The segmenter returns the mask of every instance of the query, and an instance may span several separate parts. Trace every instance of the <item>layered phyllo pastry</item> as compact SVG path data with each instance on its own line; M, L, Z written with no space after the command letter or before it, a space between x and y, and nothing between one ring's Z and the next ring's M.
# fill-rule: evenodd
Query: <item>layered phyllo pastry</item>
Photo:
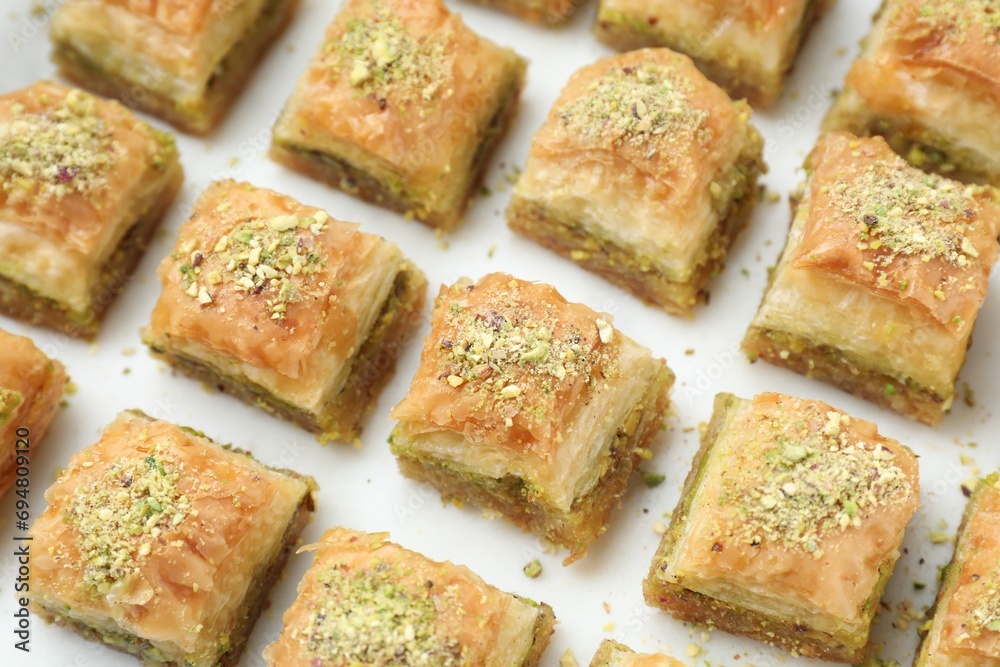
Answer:
M102 317L117 294L123 290L181 184L182 172L172 137L154 129L121 105L45 81L0 96L0 312L28 322L61 329L67 335L89 338L96 334Z
M624 493L637 462L650 455L651 442L665 421L674 377L663 360L616 329L608 316L565 300L553 287L494 273L474 283L466 279L440 290L418 370L407 394L389 416L400 421L389 438L403 475L437 486L446 500L472 503L570 551L567 564L583 556L591 543L605 531L612 509Z
M1000 667L1000 474L993 474L980 481L967 506L952 562L944 570L942 583L929 631L924 638L914 667Z
M34 612L85 637L140 657L147 666L229 667L236 665L267 596L313 510L313 479L263 466L247 454L216 444L198 432L131 411L122 413L104 431L99 441L74 455L45 496L49 505L31 528L32 550L30 593Z
M821 402L768 393L746 400L725 393L716 396L714 413L643 587L647 604L663 609L680 620L703 623L772 644L796 654L858 664L867 651L871 622L899 554L906 526L919 505L919 482L916 456L900 443L880 435L874 423L852 417Z
M796 204L788 242L742 345L748 355L827 381L849 392L927 424L938 424L952 404L957 374L964 361L977 315L985 296L989 275L998 255L997 235L1000 230L1000 196L989 186L969 186L915 169L893 153L881 138L861 139L840 132L822 138L807 161L808 180Z
M988 0L885 0L860 57L852 64L840 96L822 124L826 131L847 130L859 135L880 135L911 163L926 170L949 175L960 180L1000 184L1000 141L993 129L1000 123L1000 31L995 3Z
M182 225L176 247L158 268L163 289L142 339L157 355L185 373L318 434L320 440L351 441L360 433L360 422L391 375L401 346L418 323L427 288L423 274L404 258L395 243L361 231L358 224L336 220L323 211L272 191L229 180L212 183L195 203L193 215Z
M513 118L527 65L517 54L475 34L439 0L348 0L326 32L324 41L275 125L271 153L275 160L340 189L441 229L452 229L461 222L467 203L477 192L490 156Z
M668 47L692 57L700 69L711 79L723 87L735 98L747 98L754 107L769 107L781 96L786 76L792 68L805 37L816 20L834 0L752 0L737 3L725 0L600 0L594 31L598 38L613 48L623 51L659 46Z
M583 0L474 0L478 3L498 9L533 23L553 27L564 23L571 17Z
M14 485L20 467L23 474L31 456L41 443L58 410L68 378L65 369L61 363L49 357L28 338L12 334L0 329L0 498Z
M509 225L515 230L674 314L690 314L696 303L707 299L706 283L722 269L728 248L750 217L756 198L756 180L763 167L761 137L750 123L751 109L742 101L734 104L722 89L706 79L687 57L665 49L646 49L606 59L575 72L533 140L525 172L519 177L507 214Z
M605 639L601 644L589 667L687 667L684 663L662 654L637 654L626 646L612 640Z
M277 640L264 649L264 660L269 667L420 665L458 667L536 667L553 631L555 619L551 607L496 589L464 566L435 561L388 541L389 533L363 533L341 528L327 530L320 543L301 548L314 552L313 564L300 581L296 600L283 616L284 628Z
M55 46L54 59L62 74L81 86L123 102L126 106L153 114L190 133L205 134L215 127L249 79L258 63L290 20L299 0L67 0L52 19L51 36Z

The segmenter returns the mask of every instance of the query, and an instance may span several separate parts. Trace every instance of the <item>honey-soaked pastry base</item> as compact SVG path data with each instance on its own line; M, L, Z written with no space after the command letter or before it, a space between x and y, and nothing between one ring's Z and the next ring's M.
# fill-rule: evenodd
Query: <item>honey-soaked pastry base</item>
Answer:
M647 302L677 316L691 316L696 304L710 300L706 287L711 278L722 271L729 248L751 219L757 196L756 181L764 166L758 158L748 157L733 170L734 196L707 242L705 256L689 280L684 282L672 280L652 267L645 268L638 265L634 253L611 240L603 240L584 230L577 220L568 219L557 211L549 210L530 200L514 197L507 213L508 223L512 229L612 282Z
M243 606L245 612L230 633L230 649L220 657L215 667L233 667L238 663L255 624L263 610L271 587L277 582L289 557L294 550L314 508L312 494L307 494L286 529L282 539L283 547L272 561L264 564L255 580L256 584L248 593ZM97 641L112 648L142 658L143 664L152 667L174 667L176 663L166 661L163 655L144 638L125 632L114 633L98 630L64 614L60 605L44 606L36 600L32 605L33 611L45 620L67 628L87 639ZM298 477L295 473L285 470L287 474Z
M488 511L497 513L513 524L569 550L570 554L563 562L567 565L583 557L592 543L605 531L613 509L625 492L633 471L646 456L651 442L662 426L669 404L669 393L674 381L674 375L664 366L658 372L644 396L625 417L616 434L616 438L604 463L605 469L595 486L585 495L575 499L570 511L562 512L532 501L522 479L511 476L500 479L457 472L440 462L421 458L408 451L404 436L400 435L398 426L390 438L393 453L397 456L400 470L405 476L435 486L447 502L469 503Z
M468 204L479 192L491 158L515 118L523 82L523 64L515 77L511 79L505 100L494 116L477 149L471 169L472 177L459 205L449 210L433 210L426 208L420 197L406 191L406 187L395 187L374 177L364 170L337 156L313 150L276 137L270 149L270 157L278 163L353 196L396 212L413 216L417 220L431 227L451 231L461 223Z
M782 623L770 616L745 608L739 608L727 603L663 580L657 571L661 563L665 564L684 534L686 520L690 512L703 476L707 472L709 455L726 421L726 412L717 410L713 415L685 482L678 507L674 510L669 527L653 559L650 571L643 583L644 598L648 605L665 610L677 619L688 622L709 624L721 630L751 638L803 656L856 664L864 658L869 648L868 635L854 637L849 635L837 636L792 623ZM877 610L878 604L895 564L895 559L889 559L880 566L877 584L864 606L865 628L869 625Z
M318 416L283 402L264 389L241 378L221 374L205 362L171 352L164 340L148 341L154 353L190 377L217 387L221 390L317 434L322 441L353 442L361 433L360 423L373 406L381 390L391 378L402 347L413 334L423 308L426 292L426 277L409 262L405 262L369 336L353 360L351 371L342 391L326 406L323 414Z
M833 106L823 120L822 129L826 132L844 130L863 137L882 136L892 149L915 167L967 183L979 183L1000 186L1000 172L987 168L981 154L971 149L955 146L953 141L912 118L883 113L877 113L867 107L848 89L839 94Z
M735 69L723 49L723 53L707 55L704 44L694 45L684 35L670 34L658 27L636 17L600 8L593 30L598 39L614 49L624 52L650 47L665 47L689 55L705 76L725 89L734 100L745 99L755 108L769 108L781 97L786 79L794 67L799 50L817 21L831 6L835 0L810 0L802 21L797 30L780 68L773 71L755 69L753 58L740 57L737 53L738 65Z
M94 338L107 311L117 295L124 289L149 246L162 219L180 188L184 176L178 162L173 162L158 194L130 227L116 249L105 263L90 306L86 311L75 311L54 300L40 295L20 284L0 275L0 312L30 324L56 329L69 336L90 340Z
M130 109L139 110L161 118L184 132L200 136L206 135L217 126L246 85L269 48L289 24L300 0L271 0L263 9L254 26L233 48L218 65L204 96L195 102L181 102L171 97L147 89L140 83L106 72L69 44L55 43L53 58L62 75L73 83L107 97L115 98Z

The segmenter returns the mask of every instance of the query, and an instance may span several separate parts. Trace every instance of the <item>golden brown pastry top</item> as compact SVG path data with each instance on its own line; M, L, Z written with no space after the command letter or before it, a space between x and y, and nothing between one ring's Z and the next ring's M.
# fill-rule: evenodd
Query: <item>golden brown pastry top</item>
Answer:
M892 70L898 67L911 68L925 68L936 77L960 87L980 89L1000 103L1000 24L996 3L991 0L891 0L886 8L877 58L881 68Z
M706 5L711 11L711 15L717 20L734 19L754 28L762 34L774 29L790 21L798 21L804 10L809 0L745 0L735 3L730 0L701 0L698 4Z
M123 627L153 641L168 642L189 651L232 621L222 610L249 590L260 559L281 539L289 522L310 489L305 481L267 469L246 456L229 451L192 431L133 412L124 412L105 429L99 441L76 454L45 495L48 507L31 529L39 553L33 562L31 589L34 595L67 604L72 615L108 617Z
M146 17L168 31L176 34L191 35L202 32L207 29L212 21L240 4L243 0L103 0L110 5L116 5L138 16Z
M734 138L745 134L751 111L744 103L733 103L724 91L700 74L688 57L663 48L634 51L600 61L574 72L551 110L545 123L533 139L531 155L535 159L593 162L615 168L617 164L626 164L637 182L619 184L623 187L671 202L680 210L690 210L703 195L711 179L732 162Z
M175 249L161 264L158 271L164 289L151 317L151 329L159 335L194 341L237 362L275 371L288 378L312 378L320 360L345 359L354 354L359 332L358 316L348 297L371 272L373 252L386 242L382 238L361 232L357 224L332 219L327 213L270 190L232 181L211 183L195 204L193 215L182 225Z
M562 440L561 432L568 414L591 394L595 384L616 382L618 350L622 337L601 315L582 304L569 303L550 285L521 281L507 274L496 273L485 276L477 283L461 282L442 289L437 299L419 368L406 396L391 412L391 418L464 434L478 441L531 453L542 459L552 459Z
M498 105L509 70L510 52L475 34L439 0L348 0L326 33L324 44L304 75L286 113L293 118L305 144L321 146L340 141L367 152L407 180L407 188L433 187L443 173L469 168L468 162Z
M498 645L498 638L507 610L515 599L493 587L465 567L447 562L436 562L388 541L388 533L368 534L337 527L326 532L320 543L304 548L315 551L314 563L299 584L297 599L284 615L284 630L277 640L265 649L264 656L269 665L296 667L318 664L343 665L418 664L430 664L450 667L487 665L494 652L505 648Z
M119 222L151 168L163 165L166 153L174 151L171 136L155 131L120 104L53 83L42 82L0 96L0 221L14 222L31 232L85 254L99 246L108 226Z
M998 256L997 236L1000 231L1000 198L991 187L966 185L913 168L895 154L881 138L858 138L845 133L834 133L820 140L806 165L811 169L808 222L792 259L793 268L820 270L856 284L913 309L959 338L974 321L986 293L989 275Z
M684 571L696 571L703 580L735 581L744 586L764 586L770 593L851 622L858 619L879 575L881 561L897 549L907 523L919 505L919 477L916 457L898 442L880 435L874 423L852 417L821 402L764 392L748 402L723 394L717 398L716 409L731 411L712 453L715 467L704 477L698 499L690 510L691 535L684 543Z
M951 567L960 567L957 584L950 598L938 612L945 614L940 650L950 655L983 656L1000 659L1000 475L995 474L981 481L970 503L974 503L974 510L969 518L959 545L958 561Z

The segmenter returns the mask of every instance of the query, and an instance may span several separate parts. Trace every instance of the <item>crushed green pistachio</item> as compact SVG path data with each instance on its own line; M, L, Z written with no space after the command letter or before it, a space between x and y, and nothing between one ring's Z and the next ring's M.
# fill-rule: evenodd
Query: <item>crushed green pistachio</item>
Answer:
M250 220L239 225L230 234L220 237L212 249L183 248L184 254L177 253L175 259L182 260L178 268L182 276L182 288L190 298L205 306L214 303L220 289L230 289L248 294L265 294L266 305L273 320L285 320L288 305L301 298L294 279L298 275L312 275L325 266L322 243L317 239L327 228L328 215L320 211L309 217L282 215ZM202 271L207 256L215 256L222 268L218 270Z
M78 530L77 541L84 569L84 585L106 595L115 583L122 581L138 569L139 562L150 553L152 547L163 531L173 529L183 522L191 511L189 500L178 488L178 482L183 471L160 454L155 446L146 457L122 458L109 465L102 476L91 484L77 488L66 516L67 522Z
M997 570L984 585L984 589L978 599L978 603L971 613L971 619L975 628L992 632L1000 632L1000 570Z
M925 27L928 32L932 32L946 40L961 44L968 40L970 29L976 27L986 33L986 39L989 43L996 44L1000 33L1000 15L997 14L995 0L925 0L919 6L919 15L916 19L917 23ZM903 3L896 11L909 6Z
M975 198L983 186L964 185L938 176L917 171L900 159L853 168L842 174L838 184L827 187L843 212L857 223L858 249L876 251L865 264L869 271L875 272L882 284L889 285L884 269L901 257L927 262L936 259L961 269L971 268L977 263L979 252L970 239L970 234L979 224L979 205ZM947 282L933 288L935 298L946 301L948 289L968 290L975 285L969 281L957 286L959 278L952 276ZM908 284L902 283L899 290L906 291Z
M539 560L538 559L534 559L524 566L523 571L526 576L533 579L537 578L541 575L543 568Z
M451 591L440 592L431 584L417 591L398 583L403 574L397 566L376 560L370 567L353 571L343 567L333 567L319 574L319 580L325 588L323 599L319 600L299 638L311 657L337 664L400 665L454 667L463 663L464 649L454 638L442 636L435 623L440 609L446 606L453 609L460 603Z
M96 115L96 98L74 89L58 105L39 113L26 113L20 104L13 105L14 116L0 124L0 181L5 192L20 190L31 192L37 191L42 196L60 198L74 192L87 194L105 183L105 172L116 149L111 130L107 123Z
M6 425L13 416L14 412L23 403L23 396L19 391L4 388L0 388L0 427Z
M734 487L727 495L739 510L740 521L731 528L735 534L755 546L766 540L779 542L788 547L822 556L822 537L862 525L862 512L903 502L912 491L912 486L902 469L893 463L896 454L879 442L873 444L851 436L849 416L835 410L821 414L815 404L803 405L797 401L791 408L792 416L764 417L759 436L775 444L766 454L759 477L764 480L747 489Z
M449 63L445 41L438 35L420 37L413 35L386 4L380 0L373 0L367 4L371 11L368 16L351 19L342 38L338 42L329 44L325 47L338 53L334 68L337 75L346 71L350 85L362 93L375 95L383 103L391 94L401 101L417 99L427 103L440 94L448 94L445 84L448 78Z
M630 143L644 148L647 159L659 153L667 159L672 152L663 149L696 141L704 145L711 140L711 132L706 123L709 114L704 110L693 106L688 96L693 90L691 83L682 77L677 67L651 62L643 62L635 66L614 67L590 85L588 93L563 106L559 111L565 131L618 143Z
M642 479L647 488L655 488L661 485L665 481L665 477L663 474L647 472L643 471L641 474Z

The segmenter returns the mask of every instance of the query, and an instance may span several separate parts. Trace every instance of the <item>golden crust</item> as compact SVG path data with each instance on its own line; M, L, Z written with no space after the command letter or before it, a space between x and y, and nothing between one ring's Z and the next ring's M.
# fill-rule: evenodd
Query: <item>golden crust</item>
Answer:
M230 451L191 431L127 411L108 426L98 442L75 455L45 495L49 507L36 521L31 532L39 551L30 576L34 603L92 627L140 636L170 655L189 655L196 665L226 648L228 632L246 623L241 601L254 594L266 569L282 550L287 528L311 493L311 481L266 468L246 455ZM150 510L132 524L130 507L119 508L119 494L134 494Z
M275 128L275 143L286 148L317 152L345 162L383 182L385 189L406 194L418 219L432 218L462 207L477 151L498 112L518 89L524 63L513 52L475 34L439 0L349 0L327 30L323 46L304 73Z
M906 112L914 103L906 81L908 77L932 80L991 98L1000 104L1000 49L997 45L994 7L991 3L974 0L959 2L945 0L888 0L882 11L886 14L880 19L879 40L866 55L856 61L847 75L846 84L883 111Z
M990 272L998 257L997 235L1000 231L1000 200L993 188L968 187L946 179L927 176L898 157L881 138L858 138L845 133L835 133L820 140L806 165L811 168L809 217L803 236L791 259L793 268L823 271L905 305L958 338L975 319L985 297ZM898 203L907 205L892 192L909 186L901 182L921 181L931 186L927 194L938 193L940 201L915 203L916 209L879 211ZM941 229L943 243L952 244L940 253L923 246L907 251L904 246L920 235L927 235ZM915 228L905 232L907 237L881 243L882 231L899 214ZM900 182L887 187L878 179L872 189L871 173ZM851 198L854 191L863 191L866 200ZM929 220L927 229L915 229L922 219ZM904 245L902 252L890 247L893 242ZM945 231L952 225L960 225L959 230Z
M581 304L569 303L550 285L518 280L507 274L495 273L484 277L476 284L462 282L440 289L419 367L406 396L390 413L391 418L432 429L463 433L474 440L518 451L529 449L538 459L551 460L562 439L562 425L567 415L589 395L591 378L600 377L611 383L621 335L615 336L607 343L602 343L597 324L599 314ZM522 353L530 356L533 349L561 347L569 351L564 363L540 373L534 364L526 364L515 359L497 360L502 372L496 378L486 358L476 359L467 355L457 356L456 351L470 345L471 353L484 337L499 338L509 331L520 337L542 328L548 332Z
M489 585L466 567L448 562L437 562L388 541L388 533L363 533L338 527L327 531L319 543L302 548L316 552L313 564L300 581L296 600L283 616L284 628L278 639L263 651L267 665L294 667L316 664L361 664L360 655L390 651L398 641L401 651L423 649L422 657L434 664L473 665L495 665L496 655L508 650L501 635L508 611L512 606L523 604L514 596ZM373 628L366 636L367 644L362 646L360 637L356 646L343 637L314 639L322 622L317 613L330 617L348 613L362 617L370 614L376 617L388 600L404 608L396 611L394 619L406 618L417 634L406 644L398 627ZM362 581L367 597L352 601L351 582ZM341 579L349 580L346 587L341 585Z
M624 645L609 639L604 639L601 644L589 667L686 667L682 662L660 653L654 654L642 654L636 653Z
M169 32L184 35L200 34L210 27L212 22L229 11L242 0L203 0L102 0L105 4L119 7L134 15L147 18Z
M134 223L121 217L136 199L157 160L164 159L164 142L170 138L155 131L120 104L50 82L40 82L0 96L0 154L11 152L21 135L13 135L12 123L24 121L35 127L35 121L50 122L56 112L72 112L70 123L96 121L95 141L103 150L87 152L88 146L76 147L80 152L66 157L49 172L29 168L25 171L0 169L0 221L15 223L31 233L85 255L92 253L117 231L116 226ZM52 150L54 156L60 155L61 146L34 145L37 150Z
M39 446L57 412L68 378L64 366L58 361L50 358L28 338L12 334L0 329L0 443L4 443L0 450L0 498L4 495L13 483L16 471L16 455L29 454L29 450L20 450L15 444L27 429L31 452Z
M276 371L291 382L320 383L331 363L345 360L354 353L359 333L358 314L347 307L352 293L369 272L376 251L388 242L379 237L361 232L358 225L329 218L322 211L270 190L232 181L222 181L211 184L196 202L193 215L182 226L174 253L163 260L158 271L164 289L151 317L150 332L159 338L190 341L240 363ZM223 238L238 238L248 221L282 220L281 216L322 223L323 229L314 235L308 227L291 230L295 245L308 267L288 279L295 297L288 300L279 314L281 288L268 281L242 290L227 270L227 254L213 252ZM197 290L192 290L190 278L198 268ZM199 298L203 287L210 300Z

